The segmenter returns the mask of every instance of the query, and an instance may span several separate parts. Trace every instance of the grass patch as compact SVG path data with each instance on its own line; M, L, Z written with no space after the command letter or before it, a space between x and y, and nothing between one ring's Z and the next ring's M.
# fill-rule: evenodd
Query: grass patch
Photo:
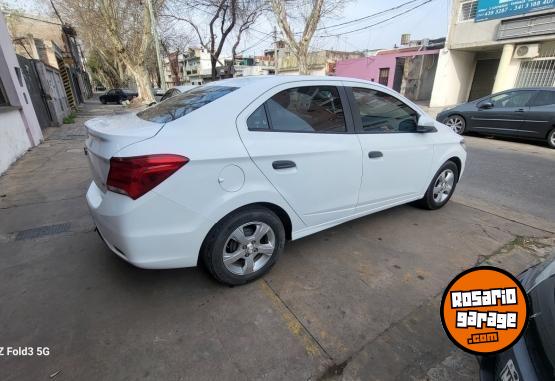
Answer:
M76 117L75 113L72 112L71 114L65 117L64 116L63 123L66 124L73 124L75 121L75 117Z

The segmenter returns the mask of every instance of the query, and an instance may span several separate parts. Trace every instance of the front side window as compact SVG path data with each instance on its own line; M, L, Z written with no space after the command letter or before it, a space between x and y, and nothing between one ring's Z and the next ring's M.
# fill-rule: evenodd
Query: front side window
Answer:
M236 87L222 86L203 86L183 93L170 98L165 101L150 107L138 113L137 116L145 120L158 123L166 123L178 119L232 92L237 89Z
M496 95L490 98L491 103L497 108L506 108L523 107L527 106L535 92L529 91L513 91L505 93Z
M264 106L256 110L249 118L247 123L250 129L265 129L265 123L269 123L270 129L275 131L290 132L342 133L346 131L346 125L340 97L337 88L332 86L309 86L288 89L280 92L265 102ZM265 109L265 115L261 111Z
M363 88L353 88L353 93L359 112L363 132L372 133L387 133L410 132L416 132L418 117L418 113L400 100L393 96L380 91Z

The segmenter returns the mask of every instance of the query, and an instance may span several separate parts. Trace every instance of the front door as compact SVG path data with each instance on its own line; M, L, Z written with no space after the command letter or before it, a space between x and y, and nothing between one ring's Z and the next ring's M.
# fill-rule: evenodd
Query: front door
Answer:
M472 129L478 132L495 134L496 135L520 135L525 128L525 122L526 116L529 110L529 103L534 94L534 91L524 90L513 90L493 95L488 100L477 103L477 109L471 117ZM489 104L487 108L483 106Z
M499 66L499 59L486 59L477 61L473 80L468 100L471 101L484 97L492 93L496 74Z
M304 81L296 85L291 83L274 88L269 94L247 108L238 118L238 129L245 146L254 162L276 189L307 225L313 226L339 220L352 214L357 202L362 172L361 148L357 137L353 132L352 121L345 117L344 108L345 98L343 89L322 81Z
M433 158L433 133L417 133L416 128L419 114L394 95L373 88L353 87L352 92L354 119L362 149L363 171L363 177L359 194L357 212L362 212L374 210L420 197L425 192Z

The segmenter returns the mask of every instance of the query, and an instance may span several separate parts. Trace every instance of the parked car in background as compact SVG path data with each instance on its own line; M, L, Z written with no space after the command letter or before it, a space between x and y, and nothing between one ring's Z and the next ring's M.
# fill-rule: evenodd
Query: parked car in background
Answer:
M192 89L139 112L93 119L86 122L87 133L86 147L94 180L87 191L87 202L99 233L110 249L123 259L139 267L159 269L196 266L199 258L216 279L227 284L241 284L257 278L269 270L283 250L286 239L297 239L368 214L413 201L428 209L439 209L448 202L464 169L466 154L462 137L427 115L416 105L389 88L366 81L336 77L294 76L259 76L222 80Z
M119 104L124 101L129 101L138 96L138 93L133 91L124 89L117 88L115 89L111 89L104 94L99 97L102 104L113 103L117 103Z
M494 94L444 111L437 115L437 120L447 125L460 135L468 132L474 132L491 135L521 138L546 141L551 148L555 148L555 88L523 88L521 89L513 89Z
M555 257L528 269L517 276L526 291L531 309L528 326L523 335L515 345L509 349L494 356L480 358L480 381L511 380L540 381L555 380L555 294Z
M106 87L102 85L98 85L95 87L95 91L98 92L106 91Z
M167 90L162 96L160 100L160 102L177 95L181 94L194 88L198 86L196 85L180 85L182 86L177 86Z

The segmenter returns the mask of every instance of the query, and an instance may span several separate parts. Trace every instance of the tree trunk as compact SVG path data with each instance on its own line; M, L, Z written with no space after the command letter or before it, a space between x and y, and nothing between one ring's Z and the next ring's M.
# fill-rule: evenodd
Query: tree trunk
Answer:
M299 72L300 75L310 75L309 65L308 62L308 53L307 51L299 50L297 53L297 57Z
M216 71L217 59L213 56L211 56L211 65L212 75L212 79L214 82L217 78L217 69Z
M147 71L143 65L137 65L137 66L126 64L129 70L133 76L137 85L138 95L138 100L148 104L155 101L152 91L149 76Z

